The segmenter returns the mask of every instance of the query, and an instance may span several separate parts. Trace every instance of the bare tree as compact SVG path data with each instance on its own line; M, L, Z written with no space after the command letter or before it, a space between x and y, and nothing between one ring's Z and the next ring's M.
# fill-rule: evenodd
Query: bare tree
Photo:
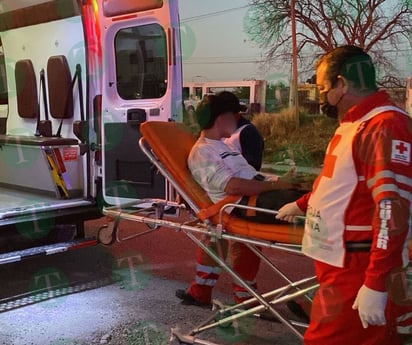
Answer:
M403 52L410 54L412 39L412 0L298 0L295 7L296 19L298 26L298 49L301 66L306 72L313 67L313 61L320 55L331 50L340 45L347 44L360 46L372 55L381 70L381 80L389 80L386 76L391 75L390 81L398 72L396 54ZM291 43L290 19L291 13L290 0L250 0L250 7L245 28L251 39L265 49L267 61L290 61Z

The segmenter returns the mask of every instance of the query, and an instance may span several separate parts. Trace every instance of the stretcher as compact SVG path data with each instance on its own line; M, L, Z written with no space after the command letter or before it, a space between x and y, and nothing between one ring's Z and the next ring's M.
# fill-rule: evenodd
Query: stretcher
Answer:
M139 143L142 150L152 163L165 178L167 183L167 191L165 199L143 199L127 205L118 205L104 208L103 213L113 220L107 227L101 229L98 234L99 241L104 244L127 240L156 231L160 226L184 232L197 246L204 250L217 264L250 293L253 298L233 306L225 306L215 300L213 316L187 334L182 334L177 328L172 330L171 341L178 344L214 344L199 337L200 333L213 328L234 323L238 319L248 317L267 310L288 329L301 339L307 324L286 317L279 312L278 306L301 296L310 300L310 295L318 286L314 275L294 282L272 262L257 246L302 255L300 249L303 233L303 227L286 224L265 224L255 223L238 218L225 211L227 207L238 207L276 214L276 211L234 204L239 196L230 196L214 205L205 192L193 179L187 165L187 158L196 140L195 136L186 130L183 125L171 122L145 122L140 127L142 137ZM284 286L263 294L256 291L235 272L220 255L205 244L202 239L208 238L218 244L226 240L243 243L247 246L285 282ZM123 219L144 223L149 226L149 230L124 237L119 234L119 222ZM165 217L165 211L171 208L177 211L185 210L191 214L190 220L184 222L178 221L178 217Z

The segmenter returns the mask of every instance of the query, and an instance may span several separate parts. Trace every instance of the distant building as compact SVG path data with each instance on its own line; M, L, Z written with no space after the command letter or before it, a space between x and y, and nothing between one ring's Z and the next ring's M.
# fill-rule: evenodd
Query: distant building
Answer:
M183 98L186 110L190 104L195 107L205 95L217 93L224 90L233 91L239 88L249 88L249 99L241 99L241 102L245 103L248 109L248 112L252 113L265 112L266 94L267 82L264 80L249 80L247 81L215 81L193 82L183 82Z

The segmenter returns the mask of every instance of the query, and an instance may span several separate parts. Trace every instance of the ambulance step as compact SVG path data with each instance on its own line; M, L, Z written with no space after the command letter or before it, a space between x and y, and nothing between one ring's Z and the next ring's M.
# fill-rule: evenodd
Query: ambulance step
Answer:
M0 265L5 264L22 261L22 260L29 259L36 257L45 256L65 252L70 250L79 249L85 247L93 246L98 244L97 240L93 238L89 239L74 240L70 241L41 246L17 251L0 254Z

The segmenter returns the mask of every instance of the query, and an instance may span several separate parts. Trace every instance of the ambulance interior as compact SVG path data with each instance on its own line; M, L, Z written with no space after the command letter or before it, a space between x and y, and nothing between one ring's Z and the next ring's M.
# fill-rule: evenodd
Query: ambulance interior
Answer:
M57 6L56 0L0 0L0 37L4 51L0 60L0 226L5 219L36 212L95 204L99 186L94 181L101 176L103 194L116 201L120 198L143 198L158 192L164 193L164 179L152 169L150 162L142 153L130 156L131 149L138 151L138 124L150 117L160 119L162 109L160 99L167 98L167 92L170 88L167 37L168 33L160 23L151 23L120 27L109 43L114 45L115 74L102 91L99 63L92 42L85 42L85 31L80 2L76 0L67 0L64 7ZM108 2L104 5L107 10L131 6L128 2ZM127 121L119 120L111 114L127 106ZM109 115L99 110L103 100L112 101ZM91 147L94 142L98 148L101 141L101 156L96 159ZM140 100L151 109L146 111L142 108Z
M85 169L85 156L81 149L85 147L84 131L86 127L84 119L84 109L81 109L82 119L74 121L75 107L80 107L79 97L76 93L76 82L64 55L50 56L47 61L46 68L36 72L32 62L29 58L13 62L7 61L1 45L0 50L0 212L0 224L6 224L18 216L32 216L38 212L58 210L92 204L87 199L86 188L87 182L84 176L88 174ZM59 129L63 125L73 127L73 134L68 136Z

